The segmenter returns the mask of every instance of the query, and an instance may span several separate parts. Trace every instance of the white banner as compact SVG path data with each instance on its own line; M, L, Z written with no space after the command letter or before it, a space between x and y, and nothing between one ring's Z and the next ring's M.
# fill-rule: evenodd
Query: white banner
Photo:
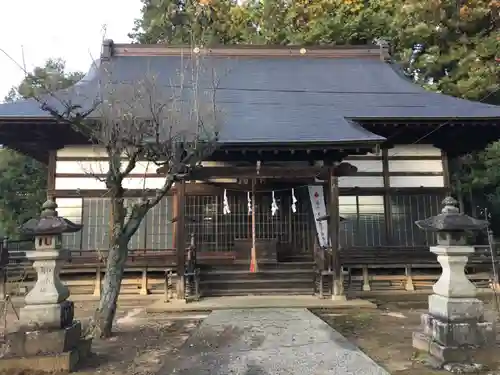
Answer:
M326 220L318 221L317 218L321 217L326 215L326 205L322 185L309 185L308 187L311 204L313 210L318 238L319 245L322 247L328 247L330 242L328 236L328 223Z

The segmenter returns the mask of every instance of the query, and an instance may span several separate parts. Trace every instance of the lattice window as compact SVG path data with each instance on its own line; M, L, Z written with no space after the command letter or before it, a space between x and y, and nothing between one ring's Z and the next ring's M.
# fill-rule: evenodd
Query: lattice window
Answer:
M82 198L60 198L56 199L58 206L57 210L59 215L77 224L82 224ZM80 232L63 234L62 238L62 242L63 248L71 250L80 250L82 245L82 232L78 231Z
M187 231L186 240L188 243L190 234L194 231L199 251L232 251L235 239L251 239L251 216L248 212L248 201L246 192L227 192L227 197L229 202L231 214L223 215L223 196L186 196L186 213ZM277 215L272 216L271 211L272 196L270 192L256 194L256 238L261 239L276 239L281 243L289 245L294 253L305 253L312 249L315 234L314 223L307 190L295 192L299 201L297 205L297 212L292 214L291 207L291 190L276 192L275 196L279 209Z
M345 219L340 225L339 241L341 246L345 248L354 247L362 247L381 246L385 244L385 231L386 226L384 214L384 196L339 196L339 215Z
M444 194L414 194L412 195L396 195L391 197L391 204L392 224L393 232L392 241L394 245L406 246L410 247L415 246L429 246L436 243L436 238L432 233L426 232L420 229L415 225L415 221L427 218L439 214L441 210L441 202L444 198Z
M129 245L129 249L165 250L173 248L173 224L171 223L172 217L172 197L168 196L163 198L158 205L151 209L143 220L137 231L131 239ZM82 248L92 250L105 250L109 248L109 235L111 227L111 202L109 198L85 198L83 201L83 220L84 226L82 230L83 242ZM137 198L127 198L124 206L129 207L135 202Z
M146 239L145 248L147 249L164 250L173 248L173 224L171 221L173 217L173 196L166 196L157 205L150 210L146 216L144 223L145 227L145 235Z
M82 248L85 250L107 250L109 247L109 235L111 212L111 201L107 198L83 198L83 222L82 237L83 235Z

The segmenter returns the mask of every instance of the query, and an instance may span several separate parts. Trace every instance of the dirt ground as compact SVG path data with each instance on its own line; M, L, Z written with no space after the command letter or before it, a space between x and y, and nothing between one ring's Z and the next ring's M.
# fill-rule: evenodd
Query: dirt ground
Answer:
M426 301L416 302L384 302L376 301L379 305L378 310L354 310L337 311L319 310L313 311L330 325L358 346L370 357L393 375L441 375L450 373L443 370L433 370L423 363L424 357L415 352L412 347L412 332L418 330L420 325L420 316L426 309ZM488 370L483 374L500 374L500 362L499 349L498 345L482 353L475 359L478 363L488 365ZM486 301L490 318L498 320L498 315L493 308L491 301Z
M100 374L105 375L147 375L157 373L168 359L173 356L207 315L207 313L170 313L146 314L143 307L145 301L124 301L119 306L115 328L116 336L108 340L94 340L92 348L93 354L75 374L80 375ZM425 311L426 305L425 300L418 302L394 302L377 300L378 309L346 310L318 310L312 311L361 348L365 353L387 369L392 375L434 375L449 374L449 372L432 370L421 363L422 358L415 353L412 347L412 332L419 329L421 313ZM488 365L490 370L484 373L494 375L500 374L500 365L499 348L496 347L476 358L478 362ZM81 320L84 324L95 308L94 302L75 303L76 318ZM14 328L17 320L13 311L9 308L7 324L9 330ZM492 301L486 301L491 316L498 316L494 311ZM39 375L32 373L14 372L7 375ZM4 323L2 318L0 325L0 332Z
M169 354L174 354L188 338L190 334L208 314L192 313L146 314L139 301L125 301L119 308L115 325L115 336L107 340L94 340L92 346L92 354L73 375L81 375L99 374L106 375L147 375L156 373L163 365ZM95 308L93 301L84 303L75 303L76 318L81 320L84 327ZM9 310L8 319L9 330L16 326L16 318L13 312ZM18 372L0 373L2 375L42 375L32 372ZM3 320L0 324L3 326Z

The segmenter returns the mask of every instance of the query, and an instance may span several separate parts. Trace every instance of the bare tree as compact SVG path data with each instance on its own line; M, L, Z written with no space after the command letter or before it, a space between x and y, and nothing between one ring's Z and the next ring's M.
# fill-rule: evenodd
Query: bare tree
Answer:
M106 261L106 270L100 302L94 318L94 334L104 337L110 337L128 251L129 241L136 232L148 211L162 200L172 188L175 182L189 179L190 173L216 149L220 122L215 100L216 76L213 70L207 71L202 64L203 57L198 49L181 59L182 64L175 77L170 77L169 85L162 85L155 73L145 73L142 80L130 82L116 82L113 78L113 73L106 63L101 64L98 101L84 111L79 103L83 98L70 101L58 96L57 92L37 98L43 108L59 120L67 123L86 136L90 141L106 150L108 165L104 179L95 171L88 172L105 183L111 203L111 228L109 249ZM133 205L126 206L124 182L141 160L152 162L167 171L162 188L153 191L146 189ZM208 73L209 81L201 77ZM201 80L211 85L200 85Z

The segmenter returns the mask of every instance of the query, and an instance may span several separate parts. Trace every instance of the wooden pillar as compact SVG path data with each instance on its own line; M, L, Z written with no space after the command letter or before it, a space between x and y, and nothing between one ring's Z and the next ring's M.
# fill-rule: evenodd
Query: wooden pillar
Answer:
M178 299L185 299L185 285L184 281L185 265L186 240L185 237L185 203L186 183L182 181L177 184L176 194L177 218L175 225L175 232L176 236L175 239L177 259L177 284L176 286Z
M389 192L390 184L389 164L388 149L383 149L382 152L383 177L384 189L384 213L386 245L392 245L392 235L393 231L392 224L392 219L391 196Z
M142 268L141 287L139 293L141 295L149 295L148 282L147 267Z
M367 266L365 265L363 265L362 269L363 281L362 290L365 291L371 291L371 289L369 277L369 271Z
M334 300L345 300L345 297L343 285L343 278L341 274L341 270L339 246L339 227L340 223L339 206L339 195L338 178L335 174L333 166L329 172L329 203L328 212L330 220L329 221L329 234L332 252L332 265L333 275L332 298Z
M415 288L413 282L412 273L412 269L411 265L406 265L405 268L405 279L406 277L405 284L405 290L408 291L415 291Z
M50 150L49 152L47 170L47 199L50 199L55 200L55 189L56 173L57 151L58 150Z
M96 271L96 275L94 283L94 289L93 296L100 297L101 297L102 281L101 276L102 278L102 271L100 265L98 265Z
M441 151L442 157L442 164L443 172L444 186L447 190L448 194L452 193L451 192L451 178L449 168L449 163L448 154L443 150Z

